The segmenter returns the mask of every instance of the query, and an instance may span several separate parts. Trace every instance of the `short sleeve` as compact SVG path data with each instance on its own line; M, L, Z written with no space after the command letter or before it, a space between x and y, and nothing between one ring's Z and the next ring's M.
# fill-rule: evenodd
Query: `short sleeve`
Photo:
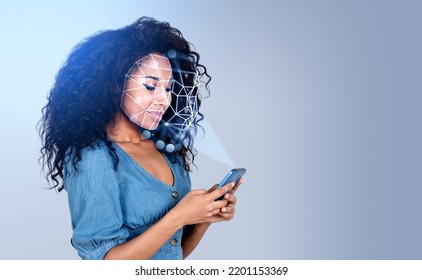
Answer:
M69 161L65 164L64 181L65 190L67 191L73 231L72 244L82 259L103 259L106 253L112 248L117 245L125 242L129 234L127 230L123 227L123 219L119 196L120 196L119 187L115 172L113 168L113 160L108 152L108 148L101 146L84 149L81 154L81 159L77 165L77 171Z

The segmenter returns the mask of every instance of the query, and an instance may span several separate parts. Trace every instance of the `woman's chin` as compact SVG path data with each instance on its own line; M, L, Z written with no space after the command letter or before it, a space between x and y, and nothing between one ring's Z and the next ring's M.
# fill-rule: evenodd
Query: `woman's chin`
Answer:
M139 126L145 129L150 130L154 130L158 128L159 122L155 122L155 121L150 123L146 123L140 124L138 123Z

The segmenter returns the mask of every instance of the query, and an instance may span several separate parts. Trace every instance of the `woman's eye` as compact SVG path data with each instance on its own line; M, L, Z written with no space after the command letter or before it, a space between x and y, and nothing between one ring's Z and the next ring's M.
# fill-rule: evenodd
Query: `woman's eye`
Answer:
M146 84L143 84L146 89L149 90L154 90L157 88L155 86L151 86Z

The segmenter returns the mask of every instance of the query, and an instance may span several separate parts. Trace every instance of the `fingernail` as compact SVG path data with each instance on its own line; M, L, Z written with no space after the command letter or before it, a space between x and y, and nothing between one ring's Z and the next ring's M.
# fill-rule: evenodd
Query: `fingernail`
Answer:
M231 182L231 186L233 187L235 185L234 182Z
M221 210L224 214L227 210L224 206Z
M227 199L228 199L230 195L227 193L225 195L226 200Z

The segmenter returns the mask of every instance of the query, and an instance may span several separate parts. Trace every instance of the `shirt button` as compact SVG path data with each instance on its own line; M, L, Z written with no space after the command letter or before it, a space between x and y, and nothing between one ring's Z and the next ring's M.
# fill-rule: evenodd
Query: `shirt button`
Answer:
M175 198L177 198L179 194L177 193L179 192L175 191L172 193L172 197Z
M170 243L172 246L176 246L177 244L177 240L176 239L172 239Z

